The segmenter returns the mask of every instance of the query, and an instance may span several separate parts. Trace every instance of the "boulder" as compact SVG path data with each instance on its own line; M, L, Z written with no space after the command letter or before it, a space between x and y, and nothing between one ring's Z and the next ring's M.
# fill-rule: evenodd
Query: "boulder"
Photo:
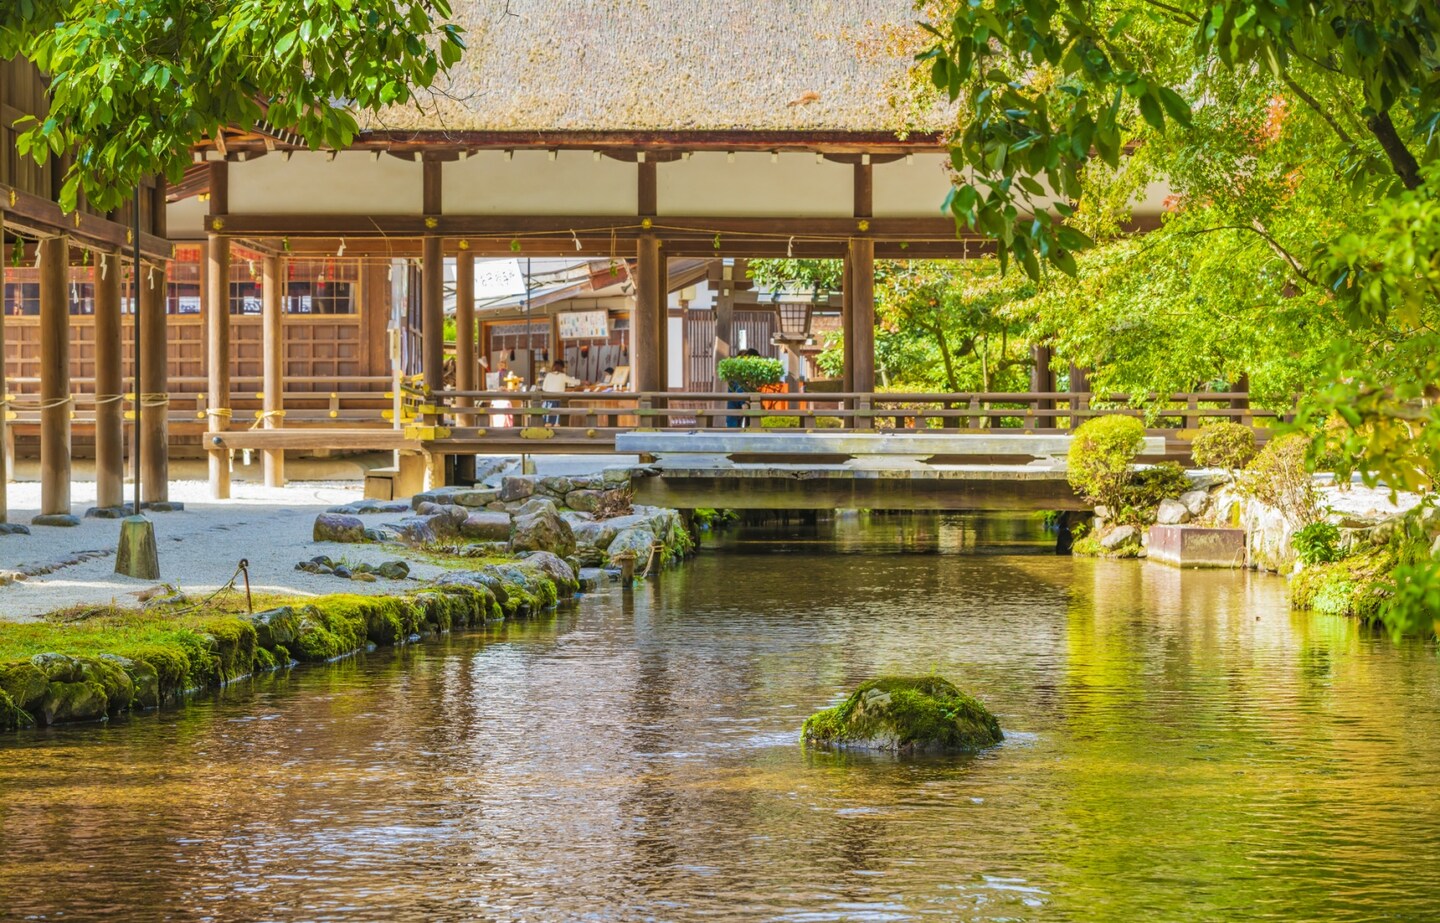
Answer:
M374 567L372 573L390 580L400 580L407 579L410 573L410 568L408 563L402 560L391 560Z
M31 534L30 529L23 524L17 523L0 523L0 535L7 535L20 534L27 535Z
M255 629L258 647L271 649L278 645L288 646L294 643L299 633L302 618L299 612L291 607L286 606L265 610L247 617Z
M473 512L460 524L459 533L466 538L484 541L505 541L509 539L512 527L511 517L506 513L483 512Z
M453 503L470 508L482 508L497 500L499 494L498 490L490 489L476 488L457 492L453 498Z
M296 564L294 569L304 572L319 575L329 575L333 573L334 568L329 565L319 563L312 560L310 561L303 561Z
M542 509L528 515L516 516L510 538L511 551L549 551L561 556L568 556L576 553L576 544L572 529L551 505L551 509Z
M6 694L20 708L33 712L38 709L47 691L49 679L43 671L33 663L25 662L0 666L0 693Z
M545 511L559 513L559 507L553 498L541 496L536 496L526 500L509 504L509 512L515 516L526 516Z
M599 567L583 567L578 572L578 581L581 592L592 592L598 589L605 579L605 572Z
M447 505L455 502L456 495L464 489L453 487L441 487L415 494L411 499L410 507L418 512L422 504L430 503L432 504Z
M843 703L810 716L803 725L802 738L807 743L828 747L885 751L895 753L951 753L973 751L996 745L1004 739L997 720L983 705L948 681L936 676L908 677L881 677L862 684Z
M498 495L498 499L503 502L511 502L523 500L532 496L536 490L536 481L534 477L528 476L507 476L502 479Z
M318 515L313 528L312 539L317 542L324 541L346 543L359 543L365 541L365 524L358 516L326 512Z
M1189 521L1192 514L1185 504L1178 500L1168 499L1161 500L1156 513L1156 523L1163 525L1175 525L1184 523Z
M575 488L571 478L562 476L545 476L537 479L535 483L536 492L559 500Z
M81 525L81 519L71 514L57 513L53 514L42 514L32 517L30 525L37 526L62 527L75 527Z
M457 531L472 512L467 508L458 504L421 503L416 509L416 513L421 516L442 517L446 523L453 531Z
M379 581L377 577L373 572L356 572L351 575L352 580L361 582L372 583Z
M577 489L565 495L565 505L573 510L591 512L599 507L607 492L602 490L586 489Z
M1180 495L1179 502L1184 505L1192 517L1199 517L1204 513L1209 503L1209 492L1205 490L1191 490Z
M614 560L624 557L633 557L642 568L648 560L657 541L655 534L645 528L633 527L620 532L606 548L607 559Z
M572 595L581 588L574 569L557 555L547 551L537 551L526 554L521 562L523 567L536 569L556 584L557 590L562 597Z
M1138 545L1140 538L1139 530L1129 525L1121 525L1112 529L1100 538L1100 546L1107 551L1114 552L1131 545Z
M158 707L162 699L158 670L151 664L141 661L136 661L113 654L101 654L98 659L111 662L121 669L132 682L133 688L133 701L136 706L144 708Z

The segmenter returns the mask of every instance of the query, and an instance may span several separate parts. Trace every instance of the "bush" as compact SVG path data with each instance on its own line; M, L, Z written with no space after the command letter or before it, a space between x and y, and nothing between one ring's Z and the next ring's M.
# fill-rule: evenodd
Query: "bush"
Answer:
M1222 422L1203 427L1192 443L1192 458L1197 466L1209 468L1221 468L1233 471L1243 468L1256 456L1256 445L1254 433L1250 427L1230 422Z
M1156 510L1162 501L1168 498L1175 498L1191 489L1192 485L1181 466L1173 462L1164 462L1154 466L1134 471L1131 483L1122 489L1118 507L1112 507L1112 516L1116 522L1140 525L1153 523Z
M737 356L721 360L717 367L717 373L721 379L739 386L746 391L755 392L765 385L777 384L783 377L783 368L781 360L755 356Z
M1237 486L1243 494L1281 513L1294 528L1299 529L1321 520L1320 493L1305 462L1311 440L1300 434L1293 434L1270 440L1265 447L1245 468L1237 480Z
M1344 556L1339 544L1340 534L1338 527L1326 521L1318 521L1305 526L1296 532L1292 540L1292 544L1300 561L1307 566L1337 562Z
M786 415L782 416L767 416L760 419L761 428L766 429L791 429L798 428L800 424L800 418L797 416Z
M1070 484L1087 502L1106 505L1114 514L1124 508L1127 490L1136 478L1131 466L1144 447L1144 427L1137 418L1122 416L1104 416L1087 421L1076 432L1067 457L1067 476Z

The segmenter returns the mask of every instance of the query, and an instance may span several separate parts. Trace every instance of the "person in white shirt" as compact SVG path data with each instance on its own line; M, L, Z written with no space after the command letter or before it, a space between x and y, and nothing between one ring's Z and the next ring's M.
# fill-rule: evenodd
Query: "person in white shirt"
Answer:
M565 372L565 364L563 360L557 360L543 379L541 387L542 392L549 393L561 393L571 388L578 387L583 383L579 380L571 377ZM544 419L544 423L548 426L558 425L560 415L547 415ZM559 406L558 401L546 400L542 405L548 408L555 408Z

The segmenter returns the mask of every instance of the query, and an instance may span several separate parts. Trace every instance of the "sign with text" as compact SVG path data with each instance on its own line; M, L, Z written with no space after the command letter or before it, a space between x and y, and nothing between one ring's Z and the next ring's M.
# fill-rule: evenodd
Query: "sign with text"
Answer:
M568 312L557 314L557 320L561 339L606 339L609 335L607 310L601 310Z
M517 259L477 261L475 265L474 294L478 300L490 300L524 294L526 290L525 280Z

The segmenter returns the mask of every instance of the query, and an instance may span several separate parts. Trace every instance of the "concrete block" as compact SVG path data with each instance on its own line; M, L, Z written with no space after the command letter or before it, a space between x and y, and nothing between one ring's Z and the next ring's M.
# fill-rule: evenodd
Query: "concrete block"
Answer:
M1243 567L1246 562L1246 533L1243 529L1216 528L1182 525L1156 525L1149 529L1148 556L1150 560L1181 567L1194 568L1226 568Z

